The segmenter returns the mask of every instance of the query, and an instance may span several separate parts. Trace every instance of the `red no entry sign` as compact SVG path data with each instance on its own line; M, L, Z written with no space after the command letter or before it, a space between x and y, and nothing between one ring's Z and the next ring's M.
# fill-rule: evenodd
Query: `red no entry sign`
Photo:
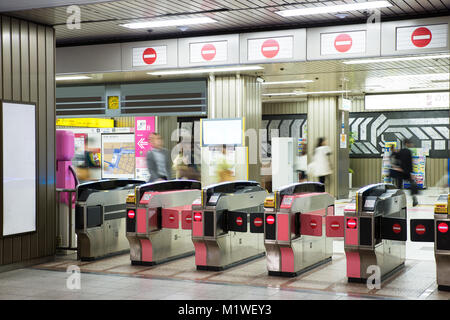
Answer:
M195 212L194 215L194 221L201 221L202 219L202 214L199 212Z
M169 219L172 223L175 219L175 216L172 214L169 215Z
M448 230L448 224L446 223L440 223L438 226L438 230L442 233L446 233Z
M271 225L272 224L276 221L275 220L274 216L271 215L267 216L266 221L266 222Z
M263 222L262 219L258 217L254 219L254 225L257 227L263 226L262 225Z
M316 220L311 220L310 225L312 229L315 229L317 227L317 223Z
M426 229L424 225L419 224L418 226L417 224L415 231L416 229L416 233L419 235L423 235L426 231Z
M264 41L261 47L261 52L263 56L267 58L271 58L275 57L278 53L280 48L279 45L279 43L274 39L269 39L265 41Z
M185 218L185 222L189 224L190 223L192 222L192 218L191 215L187 215Z
M394 224L392 227L393 232L397 234L401 232L402 229L401 228L400 224Z
M212 44L206 44L202 47L201 52L201 54L204 60L210 61L211 60L216 56L216 47Z
M236 219L236 223L239 227L240 226L243 224L243 220L242 217L237 217Z
M340 34L335 38L334 45L336 50L342 53L347 52L352 46L352 39L350 35L346 34Z
M414 30L411 36L411 40L412 42L415 46L420 48L425 47L431 42L432 38L432 34L431 31L427 28L425 27L421 27Z
M157 57L157 55L156 51L152 48L148 48L144 50L143 55L143 61L147 64L152 64L156 61Z
M347 227L352 229L356 228L356 220L354 219L350 219L348 220L347 221Z
M128 212L128 216L131 220L132 219L135 217L135 211L133 210L129 210Z
M330 229L337 230L340 228L340 224L337 222L332 222L330 226L332 228Z

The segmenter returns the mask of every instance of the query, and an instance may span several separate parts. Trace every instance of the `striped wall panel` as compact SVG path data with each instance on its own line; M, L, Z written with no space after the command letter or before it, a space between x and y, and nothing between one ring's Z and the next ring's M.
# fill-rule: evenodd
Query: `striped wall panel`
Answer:
M307 104L306 100L301 102L287 102L271 103L267 103L267 102L262 104L262 114L264 115L268 115L291 114L306 114L308 110L307 109Z
M0 238L0 266L24 263L31 260L54 255L56 246L55 203L56 199L55 190L55 104L55 44L54 29L4 16L0 16L0 99L36 103L38 116L37 131L37 178L39 182L37 190L37 218L36 223L37 231L29 234Z

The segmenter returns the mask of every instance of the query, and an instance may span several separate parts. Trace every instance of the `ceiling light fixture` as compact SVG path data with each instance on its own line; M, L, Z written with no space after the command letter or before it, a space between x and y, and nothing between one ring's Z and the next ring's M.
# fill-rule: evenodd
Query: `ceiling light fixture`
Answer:
M419 56L401 57L397 58L373 59L369 59L351 60L343 61L344 64L359 64L380 63L386 62L407 61L416 60L433 59L448 58L450 57L449 53L445 55L437 55Z
M275 93L270 93L262 94L262 96L278 96L297 95L304 95L323 94L330 94L341 93L345 93L352 92L349 90L340 90L338 91L328 91L310 92L293 92Z
M260 66L239 66L235 67L230 67L212 68L208 68L188 69L163 71L147 72L147 74L152 75L173 75L188 74L211 73L223 72L246 71L259 70L264 69L264 68Z
M388 1L371 1L367 2L339 5L326 5L318 7L312 7L308 8L296 9L278 11L274 12L284 17L310 15L332 13L343 12L372 9L389 7L393 5Z
M315 82L312 80L308 80L304 79L306 80L295 80L281 81L265 82L262 84L267 85L283 84L287 84L304 83L308 83Z
M119 25L131 29L150 28L166 27L175 26L182 26L193 25L218 22L217 21L208 17L200 17L196 18L176 19L167 20L150 21L130 23Z
M80 75L79 76L75 75L73 76L55 76L55 80L57 81L72 80L79 80L88 79L92 79L92 77Z

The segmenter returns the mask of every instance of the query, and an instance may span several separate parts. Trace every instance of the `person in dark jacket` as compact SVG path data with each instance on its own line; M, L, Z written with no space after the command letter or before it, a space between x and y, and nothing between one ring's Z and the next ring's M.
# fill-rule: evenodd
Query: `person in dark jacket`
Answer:
M410 185L410 189L413 200L413 206L416 206L418 203L417 196L418 190L417 185L413 179L411 174L413 170L412 165L412 152L408 149L413 147L411 140L405 138L404 143L404 147L399 151L392 154L392 161L391 176L394 180L397 187L401 189L403 185L403 180L409 181Z
M169 151L163 147L163 142L161 136L157 133L154 132L150 134L149 139L153 149L149 151L146 156L147 165L150 175L149 182L164 180L170 180L172 177L172 166Z

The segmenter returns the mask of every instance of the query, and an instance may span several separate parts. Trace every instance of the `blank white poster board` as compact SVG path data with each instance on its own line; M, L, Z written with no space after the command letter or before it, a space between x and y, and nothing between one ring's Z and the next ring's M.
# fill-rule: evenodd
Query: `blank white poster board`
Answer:
M244 130L243 121L242 117L237 119L201 119L202 127L202 136L203 146L226 145L235 145L239 146L243 145L243 140Z
M36 122L36 114L35 105L15 103L2 102L2 123L3 143L2 147L3 161L3 236L11 235L36 231Z

